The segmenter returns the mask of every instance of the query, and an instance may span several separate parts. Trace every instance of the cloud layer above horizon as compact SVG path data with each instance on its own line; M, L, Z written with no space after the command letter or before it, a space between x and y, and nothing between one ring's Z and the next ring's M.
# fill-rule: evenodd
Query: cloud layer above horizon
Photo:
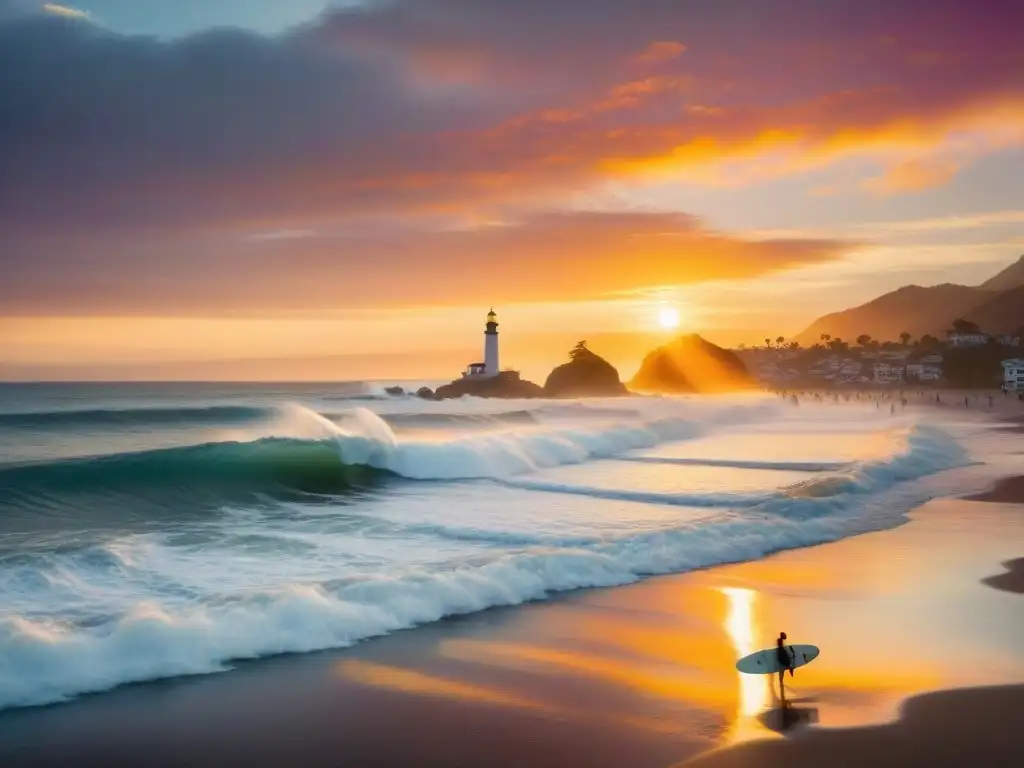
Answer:
M895 0L870 12L856 2L750 0L741 6L709 0L562 0L399 0L338 8L272 37L230 28L167 39L116 34L91 18L87 7L51 3L49 13L24 13L29 4L0 0L0 227L8 243L1 253L0 315L209 312L358 303L451 303L483 294L480 302L585 298L670 284L753 277L845 257L854 244L838 239L794 237L769 241L716 230L695 211L638 209L630 191L665 183L699 189L739 188L794 177L857 160L863 174L849 183L849 194L890 198L940 187L990 154L1024 145L1024 4L1009 1Z

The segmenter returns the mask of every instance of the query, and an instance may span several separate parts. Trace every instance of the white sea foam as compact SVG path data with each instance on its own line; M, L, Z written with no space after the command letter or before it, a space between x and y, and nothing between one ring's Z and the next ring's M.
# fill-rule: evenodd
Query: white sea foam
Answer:
M60 589L85 589L101 583L122 601L120 609L82 621L31 611L0 617L0 708L49 703L135 681L225 670L233 659L342 647L373 636L459 614L539 599L555 591L628 583L644 576L756 558L772 551L822 542L898 523L906 510L935 492L916 480L966 461L964 452L948 434L925 426L890 431L890 452L800 485L742 497L723 491L721 509L704 518L666 512L659 526L594 535L585 524L564 530L492 530L470 524L472 509L455 525L422 520L410 522L397 545L408 548L425 537L466 544L467 550L439 547L435 561L420 557L342 579L323 579L266 586L267 578L243 588L233 582L249 577L239 559L240 576L224 572L223 581L234 588L189 599L132 595L122 585L137 576L140 590L172 567L180 580L197 570L218 568L218 554L202 546L187 549L189 559L170 565L170 544L155 552L129 544L103 548L108 558L79 558L72 564L59 552L46 557L66 578ZM343 455L413 478L503 477L541 467L578 462L683 436L729 419L724 413L704 419L650 419L639 425L606 424L592 427L550 428L409 444L396 438L376 415L358 409L340 426L306 410L285 409L292 435L336 439ZM372 539L344 539L359 564L369 558ZM292 555L281 572L301 573ZM530 481L502 479L522 487ZM26 585L43 591L55 585ZM636 498L627 503L665 501ZM315 547L316 536L302 539Z
M776 405L759 403L699 410L678 408L649 409L649 416L637 412L634 418L624 418L620 411L611 410L603 418L601 409L590 409L587 420L502 429L430 439L399 439L383 419L368 408L354 408L330 420L300 405L282 407L279 418L259 435L335 439L345 463L365 464L416 480L450 480L506 477L616 455L629 451L696 437L708 429L762 420L776 411Z

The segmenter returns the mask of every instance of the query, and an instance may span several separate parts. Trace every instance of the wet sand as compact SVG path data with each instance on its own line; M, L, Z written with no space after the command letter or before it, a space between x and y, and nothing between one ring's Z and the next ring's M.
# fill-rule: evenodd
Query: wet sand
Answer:
M1002 478L988 491L967 498L972 501L1004 503L1024 504L1024 476Z
M243 663L227 674L130 686L63 705L0 713L0 766L214 765L393 766L665 766L690 761L699 766L778 765L1010 765L1019 755L1019 736L1009 733L1024 716L1024 596L991 582L1008 573L1002 564L1020 557L1024 518L1015 505L944 500L921 507L907 526L746 563L656 579L620 588L581 592L525 607L494 610L368 641L348 650ZM768 677L739 676L732 667L738 656L770 644L780 629L795 643L817 643L823 654L786 685L799 725L783 722Z
M1011 766L1020 758L1019 724L1024 721L1024 686L1017 685L941 692L913 698L906 703L897 722L873 727L840 730L810 729L798 739L753 742L730 749L710 753L682 764L692 768L816 768L822 766L839 768L927 766L931 768L961 768L965 766Z

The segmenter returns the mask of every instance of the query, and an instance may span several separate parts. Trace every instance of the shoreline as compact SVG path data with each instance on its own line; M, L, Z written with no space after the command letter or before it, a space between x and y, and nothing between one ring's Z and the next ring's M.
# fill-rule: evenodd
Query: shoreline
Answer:
M546 601L485 611L398 632L347 649L242 662L232 672L130 685L62 704L0 712L0 758L4 765L215 764L337 765L339 759L358 765L448 765L478 762L500 765L663 766L690 760L712 767L743 764L746 741L772 751L780 733L758 718L771 701L762 678L738 679L732 665L741 650L763 646L782 627L795 642L813 642L823 648L822 657L795 677L795 699L814 699L813 742L842 743L846 726L889 728L904 702L927 692L1023 681L1024 599L1002 586L1007 564L1024 554L1011 546L1024 532L1018 509L1001 504L946 499L917 508L906 525L737 564L648 579L631 585L566 592ZM892 658L867 664L862 650L883 632ZM964 666L955 660L964 643L984 654L985 663ZM950 708L925 704L930 723ZM1014 707L1022 694L1019 690L978 696L1007 696ZM922 657L918 645L928 642L937 647ZM1020 567L1008 571L1019 587ZM791 750L786 763L805 759Z

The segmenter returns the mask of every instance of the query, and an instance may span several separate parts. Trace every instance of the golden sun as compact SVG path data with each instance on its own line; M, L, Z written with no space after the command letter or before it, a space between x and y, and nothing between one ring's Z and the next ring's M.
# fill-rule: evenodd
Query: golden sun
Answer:
M680 322L680 314L678 310L672 307L664 307L659 310L658 317L658 322L661 328L668 330L678 327Z

